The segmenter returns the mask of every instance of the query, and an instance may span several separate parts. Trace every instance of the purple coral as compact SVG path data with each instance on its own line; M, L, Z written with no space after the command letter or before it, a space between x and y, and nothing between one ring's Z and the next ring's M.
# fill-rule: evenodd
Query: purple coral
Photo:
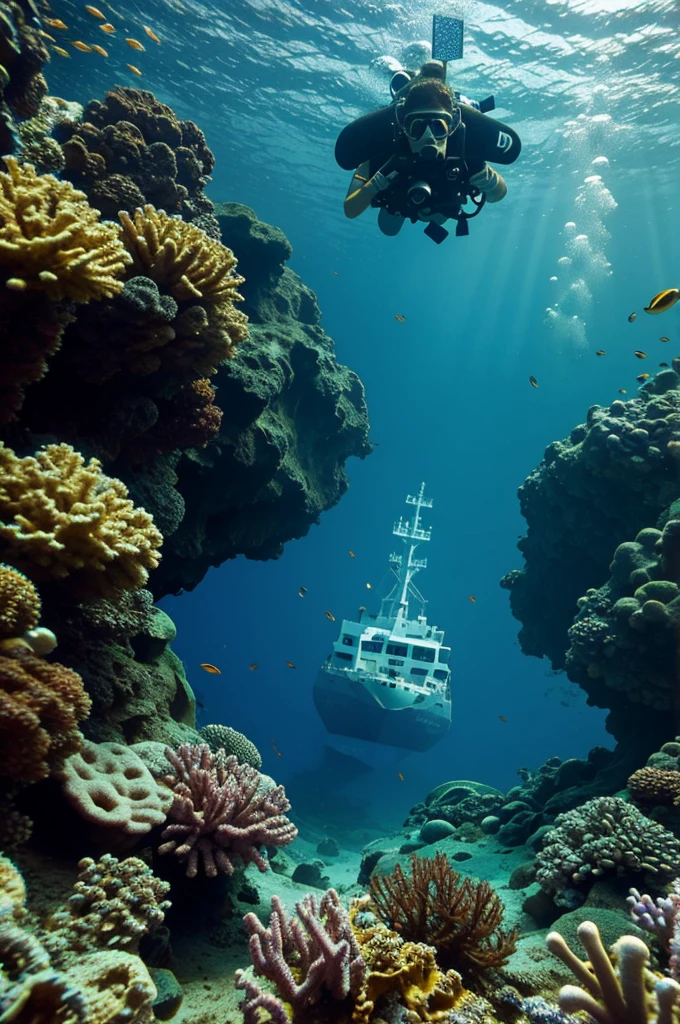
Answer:
M207 745L182 744L176 752L166 747L166 755L175 772L163 780L174 790L174 800L168 816L171 823L164 829L159 854L175 853L180 860L187 862L186 876L196 877L201 862L206 876L214 877L221 873L232 874L234 869L233 859L256 864L260 871L267 871L268 863L260 849L261 845L280 846L288 844L296 837L298 830L284 814L291 808L282 786L267 788L267 779L248 764L239 764L235 756L221 757L212 753Z
M631 888L627 899L632 919L639 927L655 936L661 947L670 954L669 973L674 980L680 980L680 879L676 878L672 884L672 892L664 897L658 897L655 902L648 894L640 894L637 889Z
M283 1024L288 1020L283 1002L290 1004L295 1014L318 1002L326 994L339 1002L351 995L357 997L365 978L366 968L358 942L352 930L348 914L335 890L329 889L319 901L310 893L296 905L297 917L288 917L278 896L272 896L270 926L266 929L254 913L246 914L244 922L250 934L249 949L255 973L266 978L275 985L278 995L266 991L241 971L237 972L236 985L247 993L242 1008L246 1024L259 1024L258 1008L265 1009L276 1024Z

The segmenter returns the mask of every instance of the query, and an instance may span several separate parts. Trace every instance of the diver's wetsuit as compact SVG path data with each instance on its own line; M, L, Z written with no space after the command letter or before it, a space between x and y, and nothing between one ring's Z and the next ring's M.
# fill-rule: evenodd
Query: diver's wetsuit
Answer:
M440 210L446 217L454 217L460 204L460 187L449 186L444 178L443 165L455 160L461 165L461 176L464 180L482 170L487 162L497 164L510 164L516 160L521 150L521 142L516 132L507 125L465 104L460 103L461 125L449 138L447 145L447 160L425 161L413 157L406 141L395 126L395 103L358 118L343 129L336 142L335 155L337 163L345 170L353 170L368 162L370 176L383 167L393 157L398 161L395 165L399 170L399 160L405 174L374 205L383 205L406 216L417 215L417 210L408 209L404 195L405 181L423 177L432 183L437 194L433 209Z

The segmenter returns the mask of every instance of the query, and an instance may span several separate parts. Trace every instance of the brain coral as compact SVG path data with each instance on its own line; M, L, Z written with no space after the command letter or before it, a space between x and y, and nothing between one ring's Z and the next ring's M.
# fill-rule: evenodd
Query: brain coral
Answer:
M522 623L520 640L524 653L551 658L554 668L563 668L568 630L577 612L577 599L590 588L601 586L607 578L609 563L615 548L655 522L677 496L677 476L672 446L680 437L680 360L673 360L673 369L662 370L643 386L635 399L614 401L609 407L591 406L585 423L574 428L568 438L548 445L542 462L519 488L520 507L528 525L527 535L517 544L525 560L525 566L508 574L501 584L510 590L512 612Z
M121 591L140 588L147 582L149 570L158 565L162 537L146 510L134 506L123 483L102 473L100 461L93 459L86 465L83 456L68 445L48 445L33 457L20 458L0 442L0 556L36 579L65 579L84 596L114 596Z
M32 165L19 165L14 158L6 157L7 173L0 172L0 273L6 287L19 291L34 289L44 291L52 300L69 299L78 303L111 296L123 288L123 269L131 261L113 225L99 222L99 212L89 206L85 195L52 175L38 175Z
M39 621L41 606L39 595L34 585L21 573L9 566L0 563L0 639L19 637L26 632L35 628Z
M234 755L240 763L245 763L260 771L262 765L262 758L254 743L248 739L245 735L230 727L218 724L209 724L199 730L201 738L210 748L212 752L216 753L221 750L228 755Z
M680 870L680 843L673 834L645 816L636 808L617 797L600 797L592 800L573 810L557 816L554 827L546 834L543 846L537 855L538 867L536 879L545 890L555 893L556 902L570 904L570 887L610 872L620 875L646 871L657 876L676 876Z
M33 782L44 778L67 757L80 748L82 738L76 724L89 713L91 703L78 674L65 666L39 658L28 645L19 640L0 641L0 775L21 782Z

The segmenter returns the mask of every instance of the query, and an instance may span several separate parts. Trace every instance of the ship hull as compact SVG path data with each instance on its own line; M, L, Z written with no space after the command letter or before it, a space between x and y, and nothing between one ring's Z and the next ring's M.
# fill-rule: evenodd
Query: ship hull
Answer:
M436 707L434 698L427 698L426 702L401 708L383 706L371 693L364 682L352 678L346 673L339 673L323 668L319 671L313 691L315 705L328 733L347 736L375 743L394 746L417 752L425 752L441 740L450 727L450 710L440 702Z

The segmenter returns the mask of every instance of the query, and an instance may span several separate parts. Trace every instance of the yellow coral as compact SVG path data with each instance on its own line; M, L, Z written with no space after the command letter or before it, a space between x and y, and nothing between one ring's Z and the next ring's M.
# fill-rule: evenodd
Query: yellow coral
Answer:
M122 289L124 268L132 260L121 242L115 225L100 222L98 211L89 206L85 194L74 189L72 185L49 174L39 176L32 164L20 165L14 158L4 157L9 173L0 173L0 272L6 273L5 286L18 291L37 289L45 292L51 300L69 299L83 303L93 299L110 298Z
M9 917L16 919L20 918L25 913L26 893L26 886L22 875L10 859L0 853L0 919L5 919Z
M149 513L133 504L123 483L104 474L97 458L86 464L82 455L66 444L48 445L34 456L21 458L0 442L0 557L23 570L34 579L69 579L74 592L83 597L117 596L119 592L144 587L150 570L159 564L162 536Z
M0 564L0 639L22 636L26 632L36 627L40 617L41 603L36 587L21 573L9 566Z
M197 226L157 210L151 205L146 205L143 210L136 209L133 220L125 211L120 212L123 240L132 256L136 270L166 288L177 301L200 300L207 302L243 301L236 289L245 279L233 273L237 260L231 250L207 235Z

